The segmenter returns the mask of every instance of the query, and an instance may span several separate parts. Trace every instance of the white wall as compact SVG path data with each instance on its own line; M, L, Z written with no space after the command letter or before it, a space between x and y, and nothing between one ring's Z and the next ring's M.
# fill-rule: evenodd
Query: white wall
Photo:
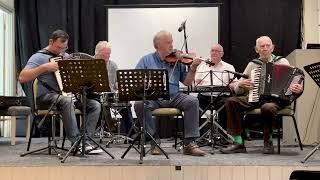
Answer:
M307 43L320 43L320 0L304 0L303 3L304 8L303 17L303 29L302 29L304 36L302 47L305 48Z
M0 0L0 4L4 5L5 7L10 9L13 10L14 8L14 0Z
M186 21L186 32L189 52L195 52L199 55L205 58L209 58L210 46L214 43L218 43L219 31L219 18L218 7L191 7L145 8L140 8L109 8L107 12L108 16L108 39L111 44L112 48L111 60L115 61L120 69L134 68L139 60L142 56L155 51L152 41L153 38L156 33L161 30L166 30L172 33L174 48L181 49L184 42L183 36L183 32L178 33L178 28L185 19Z

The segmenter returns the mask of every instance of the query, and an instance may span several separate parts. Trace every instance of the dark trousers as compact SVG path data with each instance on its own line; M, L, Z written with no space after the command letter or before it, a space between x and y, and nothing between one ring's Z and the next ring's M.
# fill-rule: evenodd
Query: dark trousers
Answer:
M216 97L214 96L212 97L213 99L213 105L212 103L210 107L210 105L211 101L211 96L201 94L200 92L197 97L198 97L200 110L199 114L201 115L205 109L209 110L213 109L214 110L218 110L223 104L224 106L225 100L229 97L225 96L221 96L216 99ZM224 128L226 128L226 112L224 107L219 113L218 116L218 120L220 125ZM201 123L203 123L202 121ZM201 117L200 118L201 120Z
M272 122L275 120L277 112L279 111L281 107L276 103L272 102L261 105L250 103L248 101L248 97L246 96L241 96L237 97L231 97L226 100L225 105L226 110L227 114L227 129L230 134L234 136L239 135L241 135L242 127L241 129L242 119L242 114L243 112L252 110L256 108L260 108L261 110L261 117L263 121L264 127L264 141L266 141L270 139L270 135L272 131Z

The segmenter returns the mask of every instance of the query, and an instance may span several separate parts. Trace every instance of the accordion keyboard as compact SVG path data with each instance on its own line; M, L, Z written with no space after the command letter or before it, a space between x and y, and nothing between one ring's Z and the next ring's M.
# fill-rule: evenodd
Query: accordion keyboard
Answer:
M260 97L259 95L260 83L261 69L263 68L259 67L254 69L251 71L251 77L250 75L252 82L253 80L254 85L253 89L249 91L249 97L248 102L259 102L259 97Z

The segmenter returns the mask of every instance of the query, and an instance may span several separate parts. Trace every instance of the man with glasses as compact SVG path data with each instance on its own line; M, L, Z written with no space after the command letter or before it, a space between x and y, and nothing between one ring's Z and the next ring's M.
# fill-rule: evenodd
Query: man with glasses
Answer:
M69 37L67 33L61 30L55 30L51 35L49 41L48 46L37 52L30 57L24 69L20 72L19 79L20 83L25 83L33 80L37 78L38 79L37 92L37 104L39 108L48 109L56 100L57 104L57 110L61 111L63 123L65 128L67 138L71 141L72 144L76 142L80 136L80 133L77 124L75 113L75 109L72 98L66 96L60 95L60 90L54 72L58 70L58 63L55 61L50 61L50 58L54 57L58 57L65 53L68 46ZM86 108L87 114L85 122L86 122L86 131L88 135L92 137L94 133L96 125L98 121L101 109L100 103L98 101L91 99L87 99L87 104ZM90 153L99 153L103 151L94 147L88 143L86 143L86 152Z
M229 74L226 70L234 72L235 70L234 66L222 60L224 53L223 47L219 44L212 44L210 51L210 64L203 62L198 66L197 71L195 78L195 87L201 88L201 86L226 86L229 82L232 77L233 79L233 74ZM216 97L219 92L208 92L200 92L198 95L200 111L200 115L206 108L209 110L212 108L217 109L223 105L226 98L224 94L216 99ZM226 127L226 121L224 120L226 115L224 109L219 114L219 121L223 127ZM208 108L210 104L211 100L211 96L213 96L214 102L213 107Z

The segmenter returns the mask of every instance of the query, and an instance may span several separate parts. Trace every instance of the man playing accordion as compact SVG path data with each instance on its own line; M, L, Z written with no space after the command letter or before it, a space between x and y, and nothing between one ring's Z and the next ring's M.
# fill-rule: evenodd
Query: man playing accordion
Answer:
M231 97L227 99L225 104L227 113L227 129L230 134L234 137L234 143L228 147L220 150L223 153L246 153L246 148L241 137L241 118L242 120L241 112L246 111L252 110L256 108L261 108L261 116L264 124L263 135L264 143L263 154L274 154L274 149L272 141L272 123L275 119L277 112L285 105L275 101L259 103L253 103L249 102L247 94L254 88L254 84L251 75L251 71L256 68L260 65L265 63L269 63L286 65L290 66L290 65L287 59L273 55L274 46L271 39L267 36L260 36L256 41L255 51L259 54L259 58L249 62L243 74L250 76L248 79L241 78L240 80L232 85L232 89L238 94L244 94L244 96ZM292 83L289 88L293 95L297 97L302 94L303 90L303 86L298 83Z

